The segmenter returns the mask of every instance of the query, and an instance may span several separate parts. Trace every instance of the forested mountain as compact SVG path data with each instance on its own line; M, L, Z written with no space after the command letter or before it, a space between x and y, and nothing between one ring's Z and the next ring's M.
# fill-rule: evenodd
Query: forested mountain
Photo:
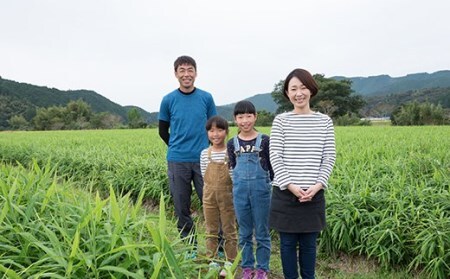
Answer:
M89 104L94 112L108 112L112 114L119 115L126 123L128 110L134 107L125 107L113 102L105 97L91 90L72 90L64 91L54 88L50 88L43 86L38 86L0 78L0 129L8 126L7 120L14 115L23 115L29 122L36 112L36 108L42 107L59 106L65 106L71 101L82 100ZM140 108L138 108L145 121L150 122L155 116Z
M368 96L383 95L395 93L402 93L411 90L426 89L424 88L450 87L450 70L448 70L435 72L430 74L426 73L420 73L405 75L407 76L393 78L388 75L384 75L365 77L347 77L337 76L332 78L339 80L346 79L352 81L352 88L355 92L364 96Z
M54 88L50 88L43 86L38 86L9 80L0 78L0 95L13 97L13 99L25 100L37 107L62 106L66 105L69 101L81 99L90 105L94 112L102 112L107 111L118 115L126 119L127 115L127 110L123 107L113 102L94 91L88 90L72 90L64 91Z
M363 116L378 117L385 117L390 116L393 110L400 105L415 101L420 103L427 102L436 105L441 105L445 110L450 110L450 87L444 88L435 88L412 90L405 92L395 94L393 93L386 95L371 96L365 98L366 104L362 111Z
M352 81L352 89L358 94L362 95L367 103L362 112L364 116L369 117L388 116L396 106L415 100L419 102L427 101L434 104L439 104L446 109L450 109L450 70L436 72L431 74L425 73L410 74L403 77L393 78L387 75L383 75L367 77L332 77L337 80L348 79ZM73 101L81 99L90 105L94 112L106 112L119 115L126 123L129 109L137 108L146 123L157 124L157 112L150 113L138 107L132 106L122 106L91 90L71 90L67 91L8 80L0 78L0 130L8 127L8 120L15 115L22 115L28 122L36 115L36 107L64 106ZM273 113L277 110L277 106L270 93L256 95L246 98L254 103L257 109ZM233 120L233 110L235 103L216 107L218 113L229 120Z
M381 95L363 96L366 103L361 112L364 117L386 117L390 115L394 108L403 104L414 101L421 102L429 102L436 105L440 104L445 109L450 110L450 86L445 88L431 88L414 90L398 93L390 93ZM274 113L276 109L270 110L272 108L271 101L275 104L269 92L265 94L258 94L259 98L266 100L266 103L263 102L258 105L255 104L257 110L265 110ZM219 114L226 116L229 114L232 117L233 104L221 107L224 108L225 114L221 114L222 110L218 109ZM226 112L228 108L231 112Z
M267 111L268 112L273 113L277 110L277 105L274 101L269 92L264 94L258 94L251 97L244 99L250 101L254 104L258 111L263 110ZM233 120L233 113L234 107L236 103L232 103L225 105L221 106L217 106L217 110L218 114L222 116L228 120Z
M427 101L434 104L441 104L442 108L450 109L450 70L440 71L431 74L425 73L411 74L403 77L393 78L387 75L383 75L368 77L353 77L349 78L343 77L331 77L337 80L347 79L352 81L352 90L358 94L362 95L367 103L362 112L364 116L376 117L387 116L391 113L393 108L402 104L415 100L419 102ZM258 110L265 110L269 112L274 113L277 107L270 93L256 95L247 99L253 102ZM234 104L222 106L225 113L232 115L232 108ZM230 106L231 112L228 111Z

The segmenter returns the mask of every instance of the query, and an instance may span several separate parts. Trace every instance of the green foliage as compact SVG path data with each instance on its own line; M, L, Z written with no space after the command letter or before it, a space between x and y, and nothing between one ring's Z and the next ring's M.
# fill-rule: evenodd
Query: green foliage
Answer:
M293 106L288 99L284 96L283 91L284 80L280 80L279 82L274 85L274 89L271 93L271 95L274 101L278 106L277 110L276 110L275 114L279 114L284 112L293 110Z
M196 278L203 266L185 257L186 247L179 244L178 236L165 228L168 224L166 219L164 198L161 198L159 219L145 214L142 206L143 198L142 192L133 204L129 196L117 197L113 189L109 189L109 197L104 199L97 193L89 193L78 190L69 183L61 183L50 163L42 168L36 163L32 163L30 172L22 167L0 166L0 189L1 193L0 204L0 240L0 275L9 278L39 278L44 277L61 278Z
M311 99L311 107L314 108L323 113L330 113L329 116L335 118L350 113L359 114L359 110L363 107L365 103L363 99L360 95L355 95L351 87L351 81L347 80L336 81L336 80L329 78L325 78L323 75L317 74L314 77L319 87L319 91L317 95Z
M137 108L131 108L128 112L128 126L133 129L142 128L146 127L146 124Z
M52 106L48 108L41 108L37 109L36 115L33 119L34 126L36 130L76 130L89 128L90 124L89 121L93 113L89 105L80 99L76 101L70 101L66 107L60 107Z
M381 117L387 117L391 116L394 110L404 104L415 102L423 103L424 102L428 102L435 105L441 105L444 110L447 110L445 114L450 114L450 86L445 88L432 88L416 90L410 90L405 92L392 94L371 96L366 98L366 105L361 112L364 116Z
M30 123L21 115L13 115L8 122L12 129L17 130L29 130L30 128Z
M0 130L4 130L11 127L9 121L13 116L20 116L24 117L26 121L31 121L32 117L36 114L36 108L30 103L26 101L17 98L13 96L1 95L1 89L0 92ZM1 85L1 79L0 82Z
M135 106L124 106L127 112L127 117L130 110L135 109L138 111L142 118L142 121L146 123L147 124L157 124L158 122L158 112L152 112L150 113L143 109L139 107Z
M363 107L365 103L361 96L355 95L353 90L351 88L351 82L348 80L335 80L330 78L326 78L320 74L315 74L314 77L319 87L319 92L311 100L311 107L313 110L317 110L328 115L333 118L339 117L349 113L354 114L358 114L359 110ZM289 100L283 95L283 79L274 85L274 89L271 94L274 100L279 105L276 114L292 110L293 107Z
M327 227L320 237L320 251L327 256L342 252L350 254L357 253L379 262L385 269L406 268L412 273L422 272L425 278L448 278L450 274L450 186L450 157L449 126L405 127L383 126L365 127L336 127L337 162L326 191L327 203ZM166 148L155 130L143 129L139 130L18 132L2 134L0 138L1 161L28 165L35 158L38 166L45 166L50 158L55 171L79 186L87 185L103 193L113 193L137 201L143 199L159 203L161 192L169 197L165 156ZM64 255L69 255L87 239L80 229L78 243L76 231L77 226L65 221L72 229L67 238L70 248ZM13 206L19 209L14 213L40 211L42 206L51 207L52 201L42 202L37 198L27 198L25 208ZM78 215L89 216L88 212L76 211L65 204L65 210L58 206L56 211L76 220ZM105 206L110 202L112 207L101 211L111 212L112 219L119 220L124 208L109 199ZM29 195L37 192L0 175L0 183L22 189ZM3 192L0 196L0 221L11 203L2 201L9 199L10 194ZM160 242L154 250L153 266L157 266L163 256L155 251L164 251L166 243ZM41 248L30 245L26 251L51 247L48 240L44 240L45 245ZM38 184L49 196L61 186L50 189ZM108 233L112 234L115 230L114 222L101 221L109 225ZM4 258L0 256L0 265L10 267ZM260 127L261 132L270 134L270 128ZM118 237L114 246L119 248L121 239L130 239ZM89 207L79 203L76 210L81 210ZM79 194L75 197L82 202L88 200ZM199 209L201 204L197 200L193 208ZM110 243L112 239L107 237L103 240L99 235L102 241ZM80 264L75 256L73 266ZM152 234L147 228L141 233ZM6 232L0 230L0 240ZM175 243L171 243L173 249L179 249ZM230 135L235 133L237 129L231 128ZM35 230L40 231L44 225L39 225ZM122 198L115 197L118 204ZM105 257L114 257L112 252ZM167 278L174 278L166 272ZM25 175L15 175L22 179ZM85 257L90 261L94 257ZM5 269L0 266L0 273ZM129 227L124 225L122 231Z
M48 108L38 108L36 115L32 120L34 125L35 130L59 130L63 129L65 124L64 121L65 108L53 106Z
M80 99L76 101L70 101L66 107L57 106L53 106L46 108L38 108L36 115L32 120L34 125L34 130L70 130L93 129L109 129L122 127L121 120L119 116L105 112L96 114L92 112L91 106Z
M257 120L255 126L265 127L270 126L271 126L274 119L275 115L271 113L264 110L262 110L257 112Z
M119 128L123 125L120 116L106 112L100 112L102 113L93 114L91 118L90 124L91 128L96 129L112 129Z
M438 105L437 106L428 102L422 103L415 102L411 102L403 105L395 109L391 115L391 119L392 125L410 126L411 125L444 125L450 123L448 116L446 116L442 106Z
M10 80L0 79L0 95L4 95L14 97L22 102L25 101L30 103L37 107L63 106L67 105L70 101L75 101L80 99L89 104L94 112L108 112L119 115L124 119L126 118L126 109L123 107L113 102L93 91L85 90L74 90L64 91L54 88L50 88L43 86L38 86L25 83L21 83Z
M7 80L0 77L0 130L6 130L12 128L7 121L13 116L17 116L22 115L27 121L31 122L32 118L36 115L36 109L40 108L59 107L66 106L72 101L77 102L82 100L89 106L92 113L108 113L110 116L102 115L101 119L96 118L96 123L89 128L118 127L117 120L120 116L120 123L125 120L130 107L123 107L96 93L97 92L86 90L74 90L64 91L43 86L39 86ZM138 107L133 108L137 108L143 117L145 123L157 123L157 113L149 113ZM59 126L65 121L53 120L49 125L41 123L38 125L49 129L54 129ZM83 127L90 120L85 119L85 121L72 121L73 127L66 127L66 129L78 129Z
M450 274L450 233L450 175L449 171L450 163L449 152L450 142L444 140L449 132L449 127L375 127L336 127L336 144L338 149L336 165L330 180L330 187L327 191L327 229L321 234L320 247L328 255L335 252L356 253L367 256L378 261L383 267L388 268L401 265L407 266L411 271L423 270L425 278L448 278Z
M138 130L109 130L100 132L95 130L79 131L55 131L39 132L35 131L14 133L14 135L6 134L0 138L0 148L1 160L13 163L17 162L27 166L34 158L40 165L44 165L50 157L53 163L57 165L57 171L67 177L73 179L81 185L93 184L98 190L108 191L110 184L117 193L126 193L131 192L136 197L141 190L145 190L145 198L157 202L161 193L169 196L167 176L167 167L164 154L166 149L165 145L159 137L157 130L142 129ZM197 201L193 205L198 208L201 202Z
M363 120L357 115L349 113L346 114L338 117L334 119L334 124L338 126L367 126L371 125L371 122L368 120Z

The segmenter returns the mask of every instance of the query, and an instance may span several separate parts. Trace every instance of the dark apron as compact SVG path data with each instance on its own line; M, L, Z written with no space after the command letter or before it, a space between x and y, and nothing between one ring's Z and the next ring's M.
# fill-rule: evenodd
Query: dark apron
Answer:
M325 216L325 201L324 190L320 190L313 198L311 201L300 203L297 197L287 189L282 191L279 187L273 187L271 205L271 209L269 223L270 228L280 232L295 233L301 233L318 232L324 229L326 225Z

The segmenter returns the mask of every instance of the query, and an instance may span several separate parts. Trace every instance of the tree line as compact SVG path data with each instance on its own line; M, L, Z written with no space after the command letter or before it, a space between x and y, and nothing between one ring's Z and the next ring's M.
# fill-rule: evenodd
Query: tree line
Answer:
M393 112L390 118L392 125L396 125L409 126L413 125L417 126L426 125L446 125L450 124L450 119L448 115L439 103L437 106L428 102L420 103L414 101L402 105L396 108Z
M352 83L350 80L338 80L327 78L320 74L315 74L314 77L319 87L319 91L317 95L311 99L311 108L328 115L332 118L335 124L340 126L355 125L371 125L370 121L362 119L361 110L367 104L361 95L357 95L351 87ZM390 118L392 125L399 125L403 126L412 125L450 125L450 111L444 108L439 104L436 105L428 101L423 101L421 104L416 101L411 101L396 106L393 110ZM278 107L276 114L292 110L294 106L284 96L282 92L284 81L282 80L275 85L271 94ZM441 97L445 101L450 97Z
M118 115L107 112L94 113L90 105L80 99L75 101L71 101L65 106L52 106L45 108L37 108L35 116L29 121L21 114L12 116L8 121L11 128L15 130L69 130L92 129L114 129L127 127L123 123L123 119ZM142 128L148 126L139 112L135 107L128 111L128 127L132 128Z
M124 120L121 116L108 112L95 113L89 104L81 99L71 101L65 106L36 107L25 100L17 101L5 99L5 102L0 102L0 111L9 116L8 120L2 120L0 127L15 130L67 130L90 129L139 128L144 128L149 126L138 109L133 107L127 111L127 124L124 124ZM321 74L315 74L314 77L319 86L319 93L311 101L311 108L328 115L332 118L336 125L371 125L370 121L362 119L361 111L366 103L362 96L355 93L352 89L350 80L337 80L325 77ZM392 125L446 125L450 124L449 110L426 101L420 103L414 101L396 106L390 117ZM292 110L293 106L282 92L284 80L280 80L274 87L271 95L278 107L275 113L264 111L258 111L257 126L270 126L276 114ZM0 100L8 97L0 95Z

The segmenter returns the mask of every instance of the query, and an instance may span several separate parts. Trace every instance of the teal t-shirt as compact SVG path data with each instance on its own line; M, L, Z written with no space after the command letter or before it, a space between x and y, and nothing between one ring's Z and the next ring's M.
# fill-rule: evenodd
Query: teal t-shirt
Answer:
M170 123L170 137L167 155L167 160L173 162L200 162L200 154L202 150L209 146L205 125L208 118L217 114L215 104L211 94L200 89L196 88L191 94L184 94L178 89L166 95L162 100L159 113L158 119Z

